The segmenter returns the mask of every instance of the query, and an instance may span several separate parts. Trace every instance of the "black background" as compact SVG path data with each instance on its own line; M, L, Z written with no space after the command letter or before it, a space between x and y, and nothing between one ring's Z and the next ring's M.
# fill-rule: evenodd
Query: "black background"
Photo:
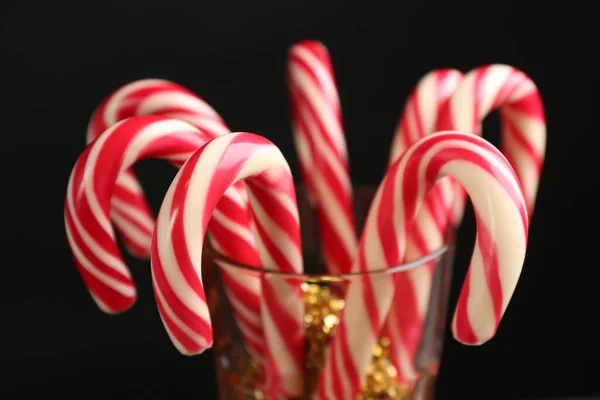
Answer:
M93 109L110 92L129 81L142 78L167 78L188 87L210 103L234 131L249 131L264 135L281 147L296 172L284 78L286 50L298 39L319 39L331 50L342 103L353 177L358 182L376 184L383 173L392 133L408 93L421 76L433 68L454 67L465 72L481 64L501 62L521 68L536 82L545 101L549 133L547 159L530 234L530 246L523 276L496 338L482 347L465 347L447 338L437 391L439 399L519 398L598 393L598 318L597 260L578 250L590 245L595 235L582 232L584 221L573 229L565 227L592 191L591 184L565 193L569 173L565 168L579 159L569 148L577 138L561 132L561 98L555 73L561 62L560 3L508 2L412 2L268 1L4 1L0 9L0 46L2 118L2 259L0 278L0 358L3 368L0 391L7 391L7 398L22 398L34 393L92 398L215 398L214 377L211 354L188 358L176 353L160 322L151 290L148 264L127 257L137 283L140 298L134 309L118 317L102 315L90 299L72 261L65 236L62 210L68 175L84 144L86 124ZM138 170L156 210L173 174L173 169L158 162L144 162ZM467 264L473 236L473 216L470 210L461 230L452 299L456 297ZM491 116L485 126L486 137L498 144L497 117Z

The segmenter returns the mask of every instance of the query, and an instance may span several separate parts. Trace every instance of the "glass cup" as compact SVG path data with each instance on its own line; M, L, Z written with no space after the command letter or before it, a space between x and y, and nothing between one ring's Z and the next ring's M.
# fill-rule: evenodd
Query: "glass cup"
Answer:
M349 285L357 279L369 279L384 275L394 278L420 268L427 270L431 277L431 284L424 317L418 329L418 346L410 353L415 355L410 360L411 379L401 377L390 356L394 344L384 330L373 351L373 359L363 382L359 400L376 399L433 399L435 379L437 374L443 342L454 252L453 232L447 233L444 246L423 258L391 268L377 270L373 272L357 274L333 275L325 273L319 247L315 215L301 189L297 193L302 234L305 270L303 274L280 273L237 263L220 255L207 244L204 252L205 280L215 339L213 349L217 373L220 398L224 400L243 399L264 399L263 385L264 379L262 368L250 354L236 320L234 311L222 284L222 275L225 268L228 274L251 274L262 280L266 273L271 284L277 284L278 280L297 283L302 290L304 307L305 346L303 380L303 393L293 400L309 399L316 389L318 376L331 338L335 336L335 327L339 321L338 317L344 306L344 295ZM376 190L371 187L354 187L354 206L357 226L360 232Z

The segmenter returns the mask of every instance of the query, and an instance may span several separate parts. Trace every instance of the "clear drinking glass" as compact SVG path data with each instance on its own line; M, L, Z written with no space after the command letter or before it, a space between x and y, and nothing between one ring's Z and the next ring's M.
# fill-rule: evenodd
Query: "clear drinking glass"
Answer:
M329 342L335 335L335 327L338 321L337 317L344 306L344 293L352 281L386 274L392 277L420 268L427 268L432 275L431 286L426 307L426 314L420 329L419 344L411 363L411 370L415 373L409 381L400 377L389 356L390 340L384 333L373 350L373 360L367 377L363 380L362 391L357 399L433 399L434 388L443 342L454 252L453 231L447 234L444 246L429 255L404 265L362 274L331 275L325 274L320 253L314 213L301 190L297 192L303 244L305 273L301 275L279 273L237 263L223 257L207 245L204 252L205 279L215 338L213 349L217 373L220 396L222 400L245 399L265 399L261 384L262 369L251 357L235 319L233 310L222 284L222 274L225 267L229 273L251 273L259 277L268 272L270 282L292 279L301 285L304 296L304 323L306 335L304 378L304 394L293 400L309 399L316 389L317 377ZM358 228L362 227L376 189L369 187L354 187L355 216Z

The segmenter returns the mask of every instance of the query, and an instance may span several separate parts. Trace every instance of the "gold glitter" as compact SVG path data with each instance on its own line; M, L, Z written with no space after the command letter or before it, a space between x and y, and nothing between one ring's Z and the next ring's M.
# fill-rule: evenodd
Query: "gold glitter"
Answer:
M339 317L345 305L345 301L334 294L339 292L326 286L322 282L316 283L301 284L305 306L304 324L306 336L305 349L305 393L309 394L315 391L319 374L323 366L325 353L335 329L339 323ZM379 340L373 351L373 360L369 368L357 400L404 400L408 398L410 388L396 383L397 369L392 365L389 354L390 339L384 337ZM243 371L237 383L244 393L238 399L255 400L264 400L264 394L256 389L261 378L261 371L258 364L251 359L240 371Z
M368 371L368 373L363 383L362 390L357 400L404 400L408 398L410 387L401 385L396 382L397 373L396 369L391 363L388 350L390 343L388 338L381 338L375 347L373 353L373 361Z

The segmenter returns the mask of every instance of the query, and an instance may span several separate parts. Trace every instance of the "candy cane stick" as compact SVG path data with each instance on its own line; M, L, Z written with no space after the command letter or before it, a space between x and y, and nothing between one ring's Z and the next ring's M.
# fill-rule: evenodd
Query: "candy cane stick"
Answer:
M516 68L500 64L495 64L477 68L468 73L459 85L440 114L435 130L448 130L473 131L490 112L499 109L502 123L502 151L516 171L527 205L529 213L533 212L536 197L545 156L546 140L546 126L543 102L536 86L528 76ZM455 196L452 220L457 225L462 218L466 199L464 191L455 184Z
M411 381L416 375L414 361L420 342L428 305L435 261L426 265L395 276L397 291L386 324L384 335L390 339L390 358L398 373L398 381L402 382ZM390 166L415 142L427 135L433 133L439 111L447 102L464 75L460 71L451 69L438 69L426 74L418 83L406 103L395 133L389 160ZM396 260L396 265L415 260L432 253L443 246L445 227L452 203L452 183L448 180L441 180L435 192L430 191L420 211L423 215L414 226L408 239L404 260ZM437 200L432 194L443 197Z
M470 266L455 314L454 324L461 328L453 330L458 341L473 344L482 344L493 336L515 288L521 271L526 251L528 223L526 207L515 173L507 160L493 145L474 135L455 132L442 132L425 137L410 147L400 159L390 168L373 201L359 245L359 251L354 268L357 271L369 271L392 265L396 260L401 259L406 247L407 238L412 229L426 193L442 177L453 177L467 190L476 211L477 225L477 238ZM356 397L371 357L373 347L381 331L381 326L393 299L394 287L392 278L384 273L350 282L345 309L329 350L320 379L319 395L321 399L351 400ZM474 335L464 335L466 325Z
M309 198L316 207L320 235L325 263L329 273L347 272L351 266L356 247L356 231L352 203L352 196L346 145L343 130L339 99L330 58L326 48L321 43L313 41L304 41L297 44L290 49L288 60L288 83L293 122L293 130L303 178L308 190Z
M223 193L232 185L243 180L248 190L259 239L260 258L265 268L286 272L298 273L302 271L302 260L299 225L293 181L288 165L280 152L271 142L257 135L245 133L233 133L212 140L191 156L174 179L165 197L159 213L152 249L152 271L155 293L161 317L174 344L183 354L196 354L211 345L212 330L201 277L203 240L208 222ZM266 278L262 283L262 315L266 337L266 352L272 362L268 363L267 373L277 374L284 394L292 397L300 394L302 389L302 373L301 362L303 350L302 299L299 285L279 283L271 286Z
M87 143L91 142L107 129L123 119L138 115L160 115L184 120L198 128L209 139L230 132L216 111L196 95L182 86L166 80L154 79L145 79L132 82L120 88L107 97L94 112L87 128ZM151 240L154 224L154 216L145 198L144 192L133 171L129 170L123 172L118 179L112 201L111 214L116 229L130 253L140 258L149 257Z
M131 277L120 256L109 220L109 203L115 192L116 176L142 158L156 157L168 160L179 166L181 159L185 159L207 141L196 128L185 122L161 117L147 116L130 118L110 128L87 148L76 163L70 178L65 209L65 214L68 237L75 260L94 299L102 310L111 313L124 311L134 303L136 295ZM224 255L252 265L259 265L259 259L252 232L248 228L236 222L243 215L238 191L228 190L209 226L210 239L216 247L225 250ZM263 352L263 343L259 301L260 283L254 276L248 277L224 270L222 275L229 298L241 304L234 308L236 320L250 352L260 360Z

